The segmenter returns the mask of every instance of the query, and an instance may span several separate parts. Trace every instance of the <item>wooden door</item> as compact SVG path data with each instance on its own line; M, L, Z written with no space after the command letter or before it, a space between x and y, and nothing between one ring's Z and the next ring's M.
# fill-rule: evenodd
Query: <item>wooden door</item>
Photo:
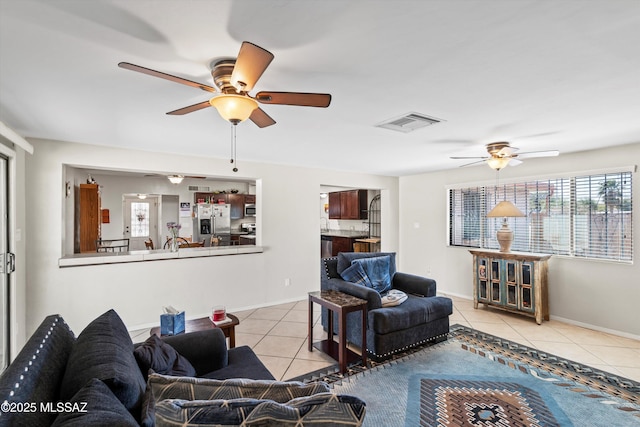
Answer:
M79 214L80 218L79 223L79 252L96 252L96 241L100 236L100 205L98 188L98 184L80 184L79 201Z

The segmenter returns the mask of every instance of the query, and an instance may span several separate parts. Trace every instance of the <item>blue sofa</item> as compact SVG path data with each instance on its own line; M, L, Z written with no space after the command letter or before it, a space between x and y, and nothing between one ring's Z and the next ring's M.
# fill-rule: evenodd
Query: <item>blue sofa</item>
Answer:
M321 263L321 289L334 289L367 300L368 315L367 324L367 352L369 357L377 361L389 358L394 354L431 341L436 342L446 340L449 329L449 317L452 313L453 306L450 298L436 295L436 282L431 279L396 271L395 253L349 252L339 253L337 257L322 258ZM389 257L389 276L391 288L406 292L408 299L399 305L391 307L383 307L380 293L372 288L344 280L341 275L359 258ZM362 348L362 324L360 311L347 314L347 340L357 346ZM325 331L328 327L327 318L327 309L322 310L322 321ZM333 333L337 333L337 317L334 321L335 329Z
M244 419L249 427L253 416L258 424L266 419L275 426L282 420L299 423L314 416L327 417L327 411L349 421L349 425L361 425L365 414L365 403L356 397L333 395L325 383L308 384L277 381L248 346L227 349L223 330L215 329L160 338L153 336L143 343L134 345L125 326L115 311L109 310L90 323L77 338L60 315L47 316L29 339L18 355L0 377L0 425L39 427L44 426L148 426L237 425Z

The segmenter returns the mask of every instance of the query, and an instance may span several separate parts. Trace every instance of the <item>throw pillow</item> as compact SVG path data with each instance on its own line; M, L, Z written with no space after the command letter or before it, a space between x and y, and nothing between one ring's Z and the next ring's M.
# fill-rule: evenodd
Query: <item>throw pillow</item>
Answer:
M373 285L368 277L361 264L358 263L354 263L340 274L343 280L367 287L369 288L373 288Z
M155 334L153 334L142 344L137 347L134 351L134 355L142 373L146 374L151 369L156 373L179 376L196 376L196 370L186 358L181 355L172 347Z
M130 412L139 407L146 387L145 381L133 354L133 344L129 334L122 320L114 310L109 310L90 323L78 337L67 362L66 370L60 388L60 397L61 401L67 401L93 378L101 379Z
M268 399L280 402L286 402L297 397L306 396L331 390L325 382L317 382L306 384L301 382L291 381L287 382L270 380L255 380L238 378L223 380L217 380L201 378L167 376L153 373L149 375L148 385L151 389L156 403L166 399L205 400L245 398L258 399Z
M379 257L374 257L355 259L352 261L352 265L357 264L361 265L361 266L368 277L372 285L372 288L381 293L388 291L391 287L391 278L389 272L390 256L381 256Z
M328 392L305 397L297 398L284 403L276 402L272 400L242 399L203 401L165 400L158 404L156 415L156 427L166 427L179 425L184 427L193 426L228 425L257 426L298 426L303 425L362 426L365 414L366 404L357 397L344 395L336 395Z
M52 426L78 427L93 426L97 427L130 426L140 426L124 406L103 382L95 378L92 379L72 397L70 401L57 403L62 407Z

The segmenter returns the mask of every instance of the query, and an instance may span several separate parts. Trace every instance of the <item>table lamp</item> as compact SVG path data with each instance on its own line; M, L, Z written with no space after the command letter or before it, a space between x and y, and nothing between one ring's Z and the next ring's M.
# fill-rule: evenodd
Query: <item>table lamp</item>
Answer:
M526 215L510 202L505 200L498 203L486 216L492 218L499 217L503 217L502 227L497 232L497 239L500 245L500 251L505 253L510 252L510 248L513 240L513 231L509 229L507 218L510 217L525 217Z

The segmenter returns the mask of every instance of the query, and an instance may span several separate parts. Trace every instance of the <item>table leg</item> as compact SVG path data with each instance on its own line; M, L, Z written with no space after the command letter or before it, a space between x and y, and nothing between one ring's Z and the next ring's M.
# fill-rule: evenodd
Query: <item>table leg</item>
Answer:
M367 311L367 307L365 304L362 311L362 346L361 350L363 367L367 367L367 342L366 344L367 336L367 322L368 318Z
M235 325L229 328L229 348L235 348Z
M309 300L308 305L309 303L308 312L308 351L312 352L313 348L313 323L312 325L313 319L313 303L310 296L309 296Z
M347 365L346 338L346 314L345 310L339 310L339 322L338 326L339 342L339 358L340 372L345 374Z

